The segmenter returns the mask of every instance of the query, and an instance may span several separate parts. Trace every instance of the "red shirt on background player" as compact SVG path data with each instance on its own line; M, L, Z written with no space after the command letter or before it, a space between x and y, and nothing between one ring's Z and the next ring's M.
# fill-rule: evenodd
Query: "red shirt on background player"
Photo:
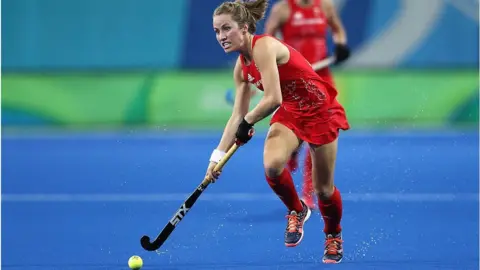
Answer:
M282 0L273 5L271 12L266 22L266 26L265 33L271 35L281 33L283 41L297 50L312 64L322 60L329 56L327 45L327 36L329 28L331 29L333 41L335 45L335 49L336 65L348 59L350 53L347 45L347 38L343 25L331 0ZM314 208L312 176L311 171L312 165L309 151L306 151L303 180L303 198L305 202L310 208ZM316 71L322 78L333 85L335 85L329 68L327 67ZM288 164L289 168L292 172L296 170L298 166L298 151L295 151Z
M288 210L286 230L284 234L286 247L296 247L303 240L305 222L312 212L305 203L299 198L290 173L285 164L302 142L308 143L313 165L312 170L313 180L317 192L319 207L324 220L325 246L323 257L324 263L339 263L343 257L342 236L341 232L342 202L340 191L334 186L334 171L337 152L339 129L348 130L349 126L344 109L336 99L337 93L336 89L317 74L304 56L287 44L269 35L255 35L257 21L264 17L268 0L224 2L215 9L213 16L213 27L218 42L226 53L235 52L241 53L234 68L235 98L232 113L225 127L218 146L213 150L205 177L212 180L217 179L221 173L213 169L234 143L246 144L252 137L253 126L273 113L268 134L265 141L263 161L266 181ZM265 93L258 104L250 111L250 87L251 83Z

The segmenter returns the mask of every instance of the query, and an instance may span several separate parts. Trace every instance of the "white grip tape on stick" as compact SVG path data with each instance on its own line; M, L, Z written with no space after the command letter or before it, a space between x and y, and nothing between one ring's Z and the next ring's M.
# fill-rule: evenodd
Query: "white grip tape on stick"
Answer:
M312 68L316 71L320 70L321 69L325 68L330 65L334 63L336 58L334 57L336 56L332 56L317 62L313 64L312 63Z

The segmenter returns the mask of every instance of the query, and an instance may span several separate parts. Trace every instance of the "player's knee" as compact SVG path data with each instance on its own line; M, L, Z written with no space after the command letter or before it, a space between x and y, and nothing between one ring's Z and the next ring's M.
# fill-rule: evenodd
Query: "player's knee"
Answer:
M328 171L324 168L321 170L317 170L314 174L315 176L313 180L313 184L314 190L316 194L320 200L327 200L331 197L334 192L333 172Z
M281 175L282 172L285 166L285 160L284 158L277 155L273 155L275 156L265 156L264 159L264 167L266 175L271 178L275 178Z
M314 185L314 189L316 194L320 200L326 200L330 199L334 192L334 187L333 183L331 184L326 184Z

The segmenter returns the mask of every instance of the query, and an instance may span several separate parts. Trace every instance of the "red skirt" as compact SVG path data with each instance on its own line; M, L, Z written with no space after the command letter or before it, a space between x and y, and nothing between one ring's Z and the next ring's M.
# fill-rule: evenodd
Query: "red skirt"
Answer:
M279 123L292 130L297 137L303 141L316 145L324 145L332 142L339 136L339 130L348 130L350 127L346 117L345 111L341 105L338 103L326 110L320 110L312 116L310 111L309 116L303 116L296 113L289 112L282 106L275 112L270 122L270 126L274 123Z
M330 69L328 67L317 71L316 72L320 77L332 86L335 87L335 82L332 74Z

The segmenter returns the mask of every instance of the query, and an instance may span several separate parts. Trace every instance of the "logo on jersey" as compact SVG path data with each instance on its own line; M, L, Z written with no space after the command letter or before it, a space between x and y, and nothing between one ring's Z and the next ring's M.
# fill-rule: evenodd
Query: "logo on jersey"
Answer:
M294 21L295 20L299 20L303 19L303 14L301 12L297 11L296 11L293 16Z
M255 81L254 83L255 79L251 74L247 74L248 78L248 82L254 85L258 88L262 85L262 81L260 80L259 79L256 83Z
M296 11L293 15L292 25L297 26L314 25L325 24L325 20L323 18L319 17L318 17L320 13L319 12L315 12L315 16L318 16L315 18L304 18L304 16L300 11Z

